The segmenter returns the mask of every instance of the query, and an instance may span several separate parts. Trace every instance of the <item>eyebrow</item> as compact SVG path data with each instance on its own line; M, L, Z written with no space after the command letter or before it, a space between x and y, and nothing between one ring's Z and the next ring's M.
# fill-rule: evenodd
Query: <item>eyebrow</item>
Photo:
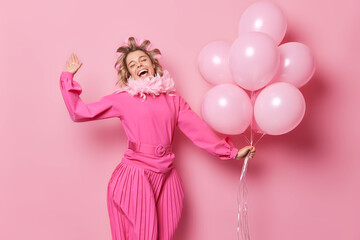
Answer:
M137 58L146 57L146 55L145 55L143 55ZM131 62L132 62L134 61L132 59L128 64L129 66Z

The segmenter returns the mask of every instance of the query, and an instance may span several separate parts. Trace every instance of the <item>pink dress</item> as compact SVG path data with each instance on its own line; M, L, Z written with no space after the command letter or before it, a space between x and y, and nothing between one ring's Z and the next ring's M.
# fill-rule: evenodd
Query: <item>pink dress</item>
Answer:
M173 165L175 155L171 150L171 145L173 141L174 130L176 126L197 146L218 157L223 160L235 159L238 150L229 137L221 138L192 110L187 102L176 92L172 95L163 93L155 97L148 95L145 102L140 96L133 96L127 92L113 93L105 96L96 102L85 104L80 97L82 89L78 82L73 80L73 74L68 72L62 72L60 79L60 87L63 98L71 118L75 122L81 122L116 117L120 119L128 138L128 148L125 152L123 157L112 174L108 186L107 203L113 240L127 239L134 240L165 240L172 239L181 216L184 195L181 178Z

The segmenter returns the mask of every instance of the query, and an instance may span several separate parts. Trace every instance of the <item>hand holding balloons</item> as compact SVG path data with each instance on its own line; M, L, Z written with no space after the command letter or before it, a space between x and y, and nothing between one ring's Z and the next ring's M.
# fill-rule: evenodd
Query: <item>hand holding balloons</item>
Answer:
M249 144L253 145L253 132L262 134L255 144L266 134L273 135L285 134L297 127L304 117L306 107L304 97L298 88L306 84L314 74L315 64L309 48L305 45L297 42L287 43L279 46L285 34L287 26L285 16L279 7L269 1L261 1L253 4L244 11L239 23L239 37L229 46L228 42L216 41L205 46L199 55L198 62L201 75L211 84L216 85L209 90L203 99L202 110L202 115L205 121L216 131L226 134L242 134L250 124L251 128L251 136ZM255 151L250 145L238 150L237 159L246 156L241 173L238 192L238 225L237 230L239 240L241 232L242 239L246 240L250 239L248 230L245 176L248 158L252 158ZM251 100L248 95L243 89L251 91Z
M249 158L253 158L256 150L254 146L246 146L240 149L239 150L237 154L236 159L245 158L249 153Z

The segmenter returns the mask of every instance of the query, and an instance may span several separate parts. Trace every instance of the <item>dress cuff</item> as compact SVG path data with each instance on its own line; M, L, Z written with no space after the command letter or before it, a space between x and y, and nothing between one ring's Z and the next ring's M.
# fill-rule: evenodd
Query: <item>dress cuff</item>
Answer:
M61 75L63 77L67 77L72 79L74 75L73 73L69 72L63 71Z
M231 159L236 159L236 156L239 150L240 149L238 149L234 147L232 150L230 155Z
M225 137L225 141L231 146L230 149L230 156L229 154L230 159L236 159L236 156L239 150L239 149L234 146L233 140L229 137L227 137L229 136Z

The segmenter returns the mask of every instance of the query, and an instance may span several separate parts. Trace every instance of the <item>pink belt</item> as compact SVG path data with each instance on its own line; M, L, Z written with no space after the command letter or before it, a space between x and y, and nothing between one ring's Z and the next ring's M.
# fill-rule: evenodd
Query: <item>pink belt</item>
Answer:
M129 140L128 143L128 148L134 150L132 151L139 152L149 154L153 154L156 156L161 157L172 150L171 145L167 145L159 144L155 146L156 145L151 145L138 142L134 142Z

